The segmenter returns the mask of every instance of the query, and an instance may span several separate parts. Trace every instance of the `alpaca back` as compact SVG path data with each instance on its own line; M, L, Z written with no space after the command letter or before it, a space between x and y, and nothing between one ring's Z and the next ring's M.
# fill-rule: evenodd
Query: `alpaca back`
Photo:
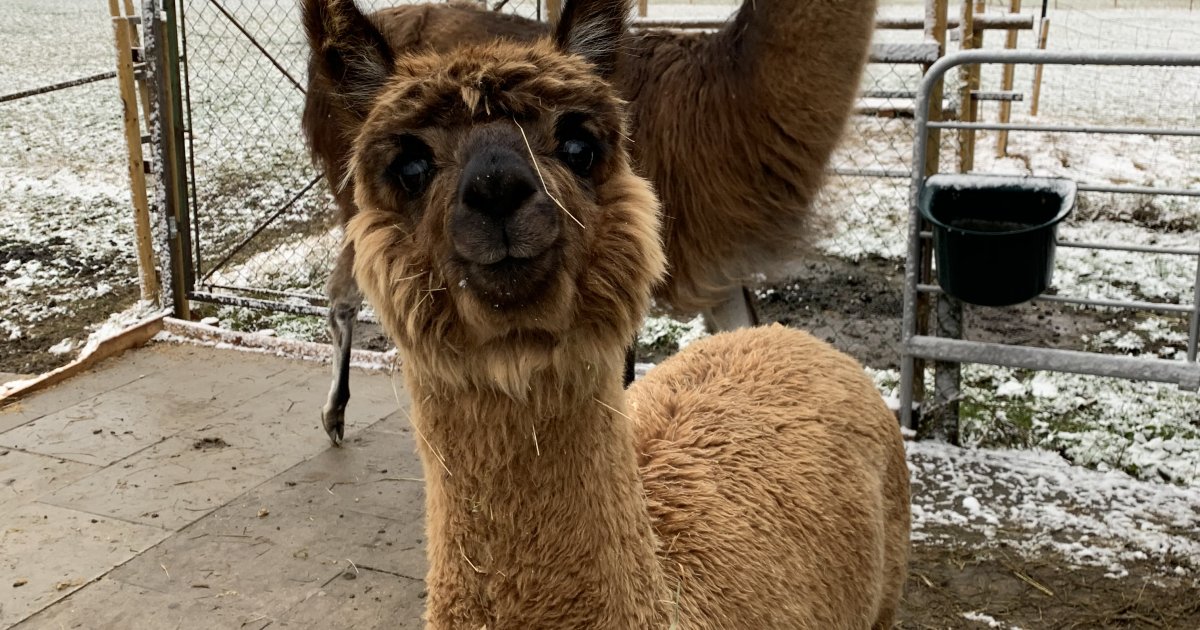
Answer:
M810 335L776 325L718 335L698 342L662 364L630 389L631 409L638 424L639 464L666 574L677 579L681 628L889 628L905 577L909 532L909 478L897 422L858 363Z

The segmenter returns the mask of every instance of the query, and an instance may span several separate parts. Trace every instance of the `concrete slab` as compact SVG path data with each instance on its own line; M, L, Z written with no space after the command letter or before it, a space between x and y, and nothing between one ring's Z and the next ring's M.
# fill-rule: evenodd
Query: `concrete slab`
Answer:
M418 630L425 627L422 618L425 593L423 580L401 580L398 584L395 576L368 569L363 569L358 572L345 572L311 597L286 612L271 628L309 629L314 628L353 628L357 630Z
M0 627L10 626L102 575L167 537L168 533L163 530L38 503L20 506L0 517L0 571L5 581L0 587Z
M286 466L280 462L281 453L259 451L259 445L248 444L230 436L231 441L214 444L176 435L99 472L48 495L43 500L48 503L172 530L178 530L273 476Z
M404 604L406 617L416 618L424 606L419 596L425 572L423 541L423 484L411 481L391 481L392 468L363 469L385 459L405 458L402 436L388 434L375 440L368 429L364 438L322 453L234 501L109 574L115 580L153 591L176 595L187 609L198 588L227 594L219 606L225 611L236 610L248 620L260 615L271 620L304 619L342 605L380 607ZM381 601L349 602L350 596L360 592L353 587L329 589L346 572L372 571L388 578L374 587ZM295 609L323 593L344 600ZM391 502L386 517L356 509L365 505L375 512L385 512L377 503ZM193 620L204 619L205 603L195 603ZM409 465L395 470L412 470Z
M424 500L424 484L422 467L416 455L411 434L386 432L378 429L393 420L393 416L350 439L342 449L331 450L289 472L284 478L308 497L308 510L318 513L339 513L349 510L395 520L400 519L423 528ZM423 575L423 556L420 571L416 575Z
M384 418L396 414L398 410L408 407L410 402L401 377L398 373L393 375L354 369L351 373L351 397L346 412L347 434L374 424ZM278 395L293 403L289 413L296 419L306 423L319 435L324 435L319 412L325 401L331 385L331 375L327 366L320 372L310 371L291 379L278 389Z
M182 599L176 594L161 593L106 578L102 578L76 591L65 599L12 627L12 630L74 629L91 630L111 630L205 628L236 628L246 630L261 630L272 622L268 619L258 618L222 605L229 595L200 588Z
M319 364L284 359L264 354L223 351L209 347L171 344L155 344L132 354L131 359L141 365L152 370L153 378L142 378L121 386L121 391L141 394L153 399L165 399L204 416L234 407L249 399L262 394L301 374L311 373L321 368Z
M66 408L150 375L162 374L170 362L160 346L152 346L144 350L124 354L102 362L92 369L49 389L0 407L0 433L59 410Z
M7 447L99 466L107 466L161 441L179 430L176 425L188 415L183 407L174 401L116 389L112 390L33 420L0 435L0 447Z
M33 502L41 496L52 491L65 486L99 469L98 467L51 457L0 448L0 513L6 513L20 505Z
M30 397L0 417L0 444L0 453L0 515L0 564L6 575L28 574L22 587L0 584L0 628L53 628L210 627L262 628L274 623L295 627L417 627L424 607L423 484L406 411L397 408L408 401L397 376L354 370L346 445L332 449L318 419L330 380L328 365L206 347L151 344ZM95 536L116 542L96 551Z

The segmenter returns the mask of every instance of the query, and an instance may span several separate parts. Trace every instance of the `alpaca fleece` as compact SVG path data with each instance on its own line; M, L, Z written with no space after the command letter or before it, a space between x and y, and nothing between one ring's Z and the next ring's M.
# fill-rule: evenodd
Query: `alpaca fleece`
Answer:
M499 42L387 59L332 50L333 62L367 63L348 72L377 78L379 63L390 69L365 113L348 164L357 211L346 226L346 249L354 248L353 275L401 353L427 496L427 628L439 630L607 629L890 628L905 575L909 529L908 474L897 423L858 363L805 333L776 326L715 335L670 358L626 392L621 381L624 352L666 270L658 203L650 185L633 170L623 102L604 74L620 41L628 5L610 0L570 0L555 37L527 43ZM535 220L553 230L554 240L523 259L481 263L464 258L460 235L475 228L455 220L467 204L463 188L478 155L498 155L496 182L536 167L539 188L522 190L521 208L552 209ZM593 153L587 169L572 169L562 156L565 128L588 139ZM415 145L429 176L418 188L399 178ZM495 297L514 286L528 298L509 303ZM486 206L476 220L493 220L499 208ZM518 232L503 232L505 248Z
M909 533L909 476L896 421L857 362L804 332L777 326L724 333L697 342L655 368L628 392L639 470L663 568L679 588L682 628L891 628L905 579Z

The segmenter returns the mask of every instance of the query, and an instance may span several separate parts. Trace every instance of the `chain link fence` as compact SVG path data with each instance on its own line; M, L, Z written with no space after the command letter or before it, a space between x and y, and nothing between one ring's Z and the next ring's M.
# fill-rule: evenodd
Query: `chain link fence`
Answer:
M189 158L190 199L194 245L192 254L197 298L229 304L259 300L290 314L309 312L323 304L323 288L340 240L331 198L323 176L311 163L299 126L304 103L308 52L297 0L179 0ZM300 336L321 337L319 322L227 307L219 313L232 323L254 328L272 321ZM496 6L504 12L533 17L542 9L538 0L510 0ZM360 2L364 9L375 10L396 4L383 0Z

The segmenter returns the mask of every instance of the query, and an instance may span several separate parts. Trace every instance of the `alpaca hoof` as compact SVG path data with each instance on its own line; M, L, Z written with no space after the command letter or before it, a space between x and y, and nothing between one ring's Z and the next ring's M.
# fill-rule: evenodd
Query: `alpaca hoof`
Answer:
M343 440L344 434L344 410L334 409L322 410L322 422L325 429L332 442L333 446L340 446Z

